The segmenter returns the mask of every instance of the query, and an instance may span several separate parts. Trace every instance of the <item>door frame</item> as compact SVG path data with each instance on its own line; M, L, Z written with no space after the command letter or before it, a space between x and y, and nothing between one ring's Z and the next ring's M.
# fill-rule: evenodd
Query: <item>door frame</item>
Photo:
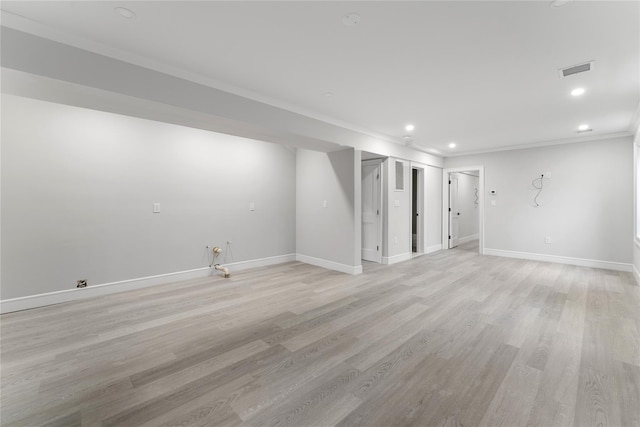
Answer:
M484 166L467 166L469 167L443 168L442 193L443 198L442 209L442 249L448 249L449 247L449 182L450 174L458 172L478 172L479 176L478 183L479 202L478 206L479 236L479 253L484 254L484 215L485 191Z
M383 218L384 214L383 203L383 186L384 172L382 166L384 159L373 159L369 160L365 160L361 161L361 169L362 171L362 166L377 165L379 173L378 186L378 200L379 214L377 217L377 239L379 243L378 259L376 262L380 264L382 263L383 245L383 225L384 223ZM360 253L361 251L360 257L362 257L362 243ZM360 226L362 230L362 221L360 221ZM361 183L362 181L362 172L361 174Z
M448 195L449 206L448 213L449 226L448 231L449 238L448 240L447 249L451 249L458 246L459 234L459 197L458 186L459 184L458 177L451 176L455 174L450 172L448 182L449 182ZM453 223L455 219L458 223ZM455 209L453 202L455 200ZM455 181L455 186L453 185ZM453 196L455 193L455 198ZM456 231L456 226L458 227Z
M425 229L424 225L425 219L424 215L425 209L425 167L411 162L411 199L413 202L413 170L417 170L417 204L416 209L418 216L416 223L416 233L417 237L416 252L411 249L412 257L415 256L423 255L425 251ZM409 224L410 230L411 242L412 236L412 223ZM414 207L412 201L411 214L413 216Z

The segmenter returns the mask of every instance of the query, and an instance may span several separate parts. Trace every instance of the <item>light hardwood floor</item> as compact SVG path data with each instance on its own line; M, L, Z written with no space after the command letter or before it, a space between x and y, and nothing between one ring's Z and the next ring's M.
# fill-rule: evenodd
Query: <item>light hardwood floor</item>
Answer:
M212 277L9 314L1 316L1 420L3 426L330 426L640 426L639 288L631 274L572 266L485 256L461 248L427 255L390 267L367 263L362 275L350 276L299 263L234 273L231 279Z

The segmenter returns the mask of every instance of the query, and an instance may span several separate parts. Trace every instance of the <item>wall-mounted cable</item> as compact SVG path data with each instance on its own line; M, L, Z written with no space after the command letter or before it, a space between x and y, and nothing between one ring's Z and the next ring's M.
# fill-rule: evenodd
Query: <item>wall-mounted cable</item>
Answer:
M542 191L543 187L543 184L544 174L541 174L539 178L535 178L532 182L532 186L536 189L538 190L533 200L535 207L539 207L540 206L537 200Z
M478 188L474 188L475 192L475 198L474 203L475 207L478 207L479 203L479 196L478 192L479 192Z

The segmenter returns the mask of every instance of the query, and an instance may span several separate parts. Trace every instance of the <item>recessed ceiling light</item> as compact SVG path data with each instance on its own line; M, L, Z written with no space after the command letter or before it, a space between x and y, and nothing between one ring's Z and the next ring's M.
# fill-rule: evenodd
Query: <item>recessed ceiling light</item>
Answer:
M585 93L585 89L583 88L577 88L571 91L571 93L572 96L580 96L584 94Z
M590 130L589 125L587 124L583 124L578 127L579 132L580 131L584 131L582 132Z
M456 147L456 143L452 143L454 142L448 144L449 148L454 148Z
M343 24L346 26L355 26L360 23L361 18L359 14L355 13L349 13L345 15L344 15L342 19Z
M114 10L116 14L123 18L128 19L133 19L137 16L136 15L132 10L122 7L116 7Z
M405 130L410 132L414 130L415 129L414 125L410 124L408 124L405 126Z
M563 7L570 3L573 0L554 0L550 3L550 7L554 8L558 8Z

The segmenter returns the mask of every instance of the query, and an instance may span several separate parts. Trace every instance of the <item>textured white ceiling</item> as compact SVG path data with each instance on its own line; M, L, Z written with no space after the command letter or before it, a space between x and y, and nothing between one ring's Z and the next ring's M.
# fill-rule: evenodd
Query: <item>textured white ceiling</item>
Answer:
M273 2L165 1L124 2L108 1L2 1L3 23L9 18L24 30L170 73L204 81L213 86L323 120L403 143L404 125L409 122L417 126L410 136L419 147L445 155L527 145L579 140L585 136L577 133L578 124L587 123L593 128L588 137L630 132L640 100L640 3L636 1L575 1L562 8L551 8L548 1L376 1L372 2L304 1ZM594 71L560 80L557 69L593 60L597 61ZM113 13L116 6L125 6L136 12L136 18L128 21ZM353 11L362 17L358 26L344 27L341 17ZM580 98L571 97L570 90L581 85L588 92ZM458 143L454 151L447 147L451 141Z

